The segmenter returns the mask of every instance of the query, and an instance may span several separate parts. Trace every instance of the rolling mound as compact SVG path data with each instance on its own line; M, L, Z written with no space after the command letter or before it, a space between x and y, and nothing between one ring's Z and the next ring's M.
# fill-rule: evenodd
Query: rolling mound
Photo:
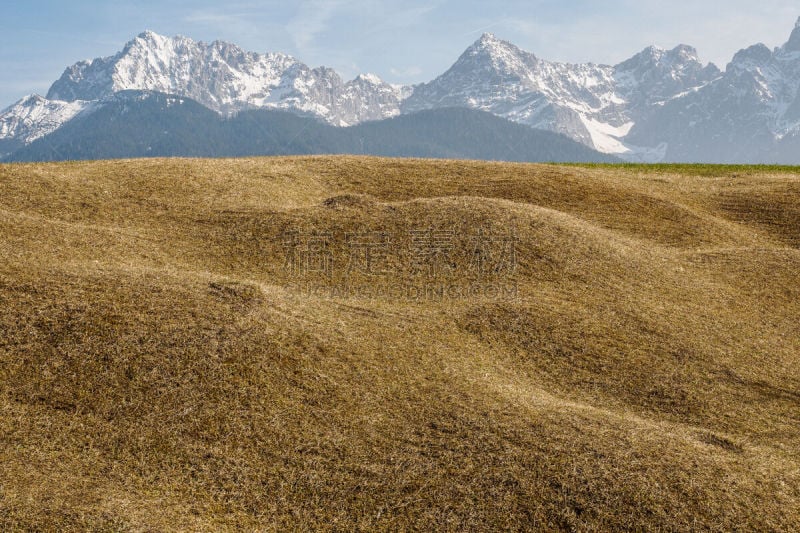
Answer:
M800 249L800 174L788 168L565 166L338 157L217 160L175 159L0 165L0 529L53 531L268 530L758 530L791 531L800 521Z

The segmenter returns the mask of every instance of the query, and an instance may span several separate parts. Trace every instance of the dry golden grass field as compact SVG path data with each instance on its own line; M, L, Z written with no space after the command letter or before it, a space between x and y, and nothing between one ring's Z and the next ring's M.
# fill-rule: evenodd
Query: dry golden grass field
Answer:
M138 160L52 164L0 165L0 531L613 531L798 531L800 514L800 171L768 168L561 166L340 157L223 160Z

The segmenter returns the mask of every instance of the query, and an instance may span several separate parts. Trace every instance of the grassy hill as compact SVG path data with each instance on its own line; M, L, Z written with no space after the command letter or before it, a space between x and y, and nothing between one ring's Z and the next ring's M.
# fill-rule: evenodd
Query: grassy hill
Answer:
M794 168L571 166L339 157L222 160L137 160L0 166L0 529L53 531L268 530L398 531L573 530L792 530L800 521L800 175ZM498 247L481 255L487 235L491 247L512 243L515 255L500 268ZM375 272L359 261L368 244L373 253Z

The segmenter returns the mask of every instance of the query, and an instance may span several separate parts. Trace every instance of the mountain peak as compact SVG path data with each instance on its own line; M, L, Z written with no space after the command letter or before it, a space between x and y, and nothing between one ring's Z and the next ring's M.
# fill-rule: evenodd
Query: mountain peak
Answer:
M736 53L729 65L741 65L749 63L763 64L769 61L773 55L771 50L764 43L758 43L747 48L741 50ZM789 46L791 41L786 45L786 49L790 49Z
M678 44L671 52L678 54L689 59L698 59L698 53L696 48L692 46L685 44Z
M129 54L133 51L137 50L141 53L146 53L150 51L157 53L168 46L173 41L177 39L162 35L150 30L145 30L128 42L126 44L121 54Z
M142 40L150 42L158 42L162 41L169 40L169 37L161 35L153 31L149 30L146 30L137 35L136 39Z
M510 42L497 38L493 33L485 33L467 49L457 61L456 65L466 63L473 65L477 63L483 65L490 65L493 70L508 72L515 71L519 74L526 68L524 64L534 64L537 60L534 55L521 49Z
M485 50L489 51L494 50L508 48L517 48L510 43L498 38L492 33L487 32L482 34L480 38L470 47L470 50Z
M38 104L42 103L46 101L43 97L37 94L33 93L24 96L16 102L5 108L0 111L0 117L13 109L18 108L32 107ZM4 138L0 134L0 139Z
M379 86L383 84L383 80L375 74L371 73L366 73L364 74L360 74L354 79L357 81L367 83L375 86Z
M674 66L687 65L701 66L697 51L694 47L685 44L681 44L670 50L655 46L649 46L631 58L619 64L616 68L622 71L643 68L649 69L654 68L674 68Z
M19 103L22 105L29 105L41 103L45 102L45 98L38 94L34 94L27 95L21 99Z
M421 110L445 107L466 107L484 110L532 127L557 131L592 147L637 158L664 157L661 132L641 133L645 120L662 120L652 112L667 113L684 105L691 107L697 98L713 102L713 91L703 89L714 82L721 92L739 82L738 74L769 64L787 72L776 72L774 77L796 88L795 58L800 54L800 18L787 44L775 53L762 44L740 51L734 58L727 78L716 66L699 62L696 49L683 43L670 49L651 45L619 65L576 64L547 61L489 32L482 33L448 70L429 83L408 86L390 85L373 74L362 74L346 82L331 67L312 68L286 54L248 52L227 41L202 42L178 35L171 38L146 29L115 55L77 63L67 68L45 97L28 97L8 115L5 138L27 139L32 116L37 116L36 131L59 125L79 112L100 108L112 96L125 91L161 93L188 98L222 115L231 115L247 109L279 109L313 116L335 126L347 126ZM781 102L797 99L793 88ZM625 144L631 131L634 145Z
M800 51L800 18L798 18L794 29L790 36L789 40L784 47L785 50L792 52Z
M47 99L37 94L29 94L0 113L0 140L15 139L27 144L54 131L82 112L92 107L92 103L83 101L67 102Z
M651 45L646 48L641 52L634 57L646 62L651 63L656 63L660 62L662 58L666 55L668 51L664 48L655 45Z
M335 125L350 124L392 116L397 113L402 90L388 87L376 76L364 75L351 84L344 84L341 78L333 69L322 67L312 69L290 56L279 53L264 54L246 51L227 41L202 42L181 36L170 37L148 30L135 37L116 55L70 66L48 92L48 98L67 101L98 101L125 90L159 92L189 98L223 115L254 108L293 109L313 114Z

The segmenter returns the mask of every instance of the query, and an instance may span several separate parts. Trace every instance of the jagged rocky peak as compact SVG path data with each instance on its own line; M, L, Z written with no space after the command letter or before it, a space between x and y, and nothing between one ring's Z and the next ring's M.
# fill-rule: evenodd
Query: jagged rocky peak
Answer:
M367 73L358 75L353 81L360 84L364 84L376 86L380 86L386 83L378 76L371 73Z
M687 67L697 71L710 67L714 70L718 70L713 64L705 65L700 61L697 51L694 47L685 44L681 44L670 50L654 46L649 46L642 51L631 58L619 64L615 67L617 71L627 71L656 68L685 70Z
M182 45L195 45L201 47L214 47L219 45L221 41L215 41L208 45L200 41L195 41L188 37L181 35L177 35L173 37L162 35L150 30L146 30L127 42L122 51L123 56L127 52L133 49L146 50L162 50L176 48Z
M489 32L484 32L480 37L470 48L477 49L490 49L509 44L505 41L498 39L494 34Z
M784 46L784 50L788 52L800 52L800 17L799 17L792 32L788 42Z
M795 53L800 52L800 19L799 17L787 42L781 47L771 50L764 43L758 43L747 48L741 50L735 54L728 68L736 70L753 65L762 65L770 61L774 58L795 58Z
M800 18L785 45L772 51L761 43L738 52L723 74L715 65L702 63L695 48L682 44L671 49L650 46L616 66L589 63L575 64L547 61L487 32L474 41L448 70L430 82L411 87L391 85L369 73L346 82L330 67L310 68L287 54L249 52L222 40L208 44L185 37L165 37L149 30L132 39L117 55L73 64L51 88L47 100L42 99L16 105L0 114L6 138L28 139L34 130L48 131L78 113L90 112L122 91L155 91L189 98L224 115L252 108L281 109L315 117L340 127L426 109L466 107L484 110L531 127L559 132L597 149L637 161L686 157L699 160L706 156L688 145L687 131L699 132L694 144L710 147L705 139L726 139L738 119L744 132L754 123L777 139L800 133L800 22ZM99 102L97 107L85 107L86 101Z
M42 104L46 102L45 98L38 94L31 94L22 98L16 105L23 106L29 106Z
M67 100L100 100L116 92L125 90L152 91L173 94L190 98L222 114L231 114L245 109L260 108L285 109L314 115L335 125L350 124L397 115L404 91L384 83L374 76L369 78L375 83L352 82L346 85L334 70L326 67L312 69L289 55L281 53L260 54L246 51L235 45L224 41L215 41L209 44L182 36L166 37L147 30L131 40L118 55L90 62L82 62L69 67L48 92L48 98Z
M145 43L159 47L160 46L164 46L168 41L173 40L168 37L156 33L150 30L145 30L127 44L130 46L139 43ZM177 36L173 39L180 39L182 36Z
M8 108L0 112L0 140L9 139L14 139L24 143L31 142L56 130L62 125L84 111L92 107L90 102L81 101L69 102L46 99L36 93L24 97Z
M482 67L490 67L499 71L513 71L532 66L537 62L534 54L524 51L508 41L501 40L491 33L485 33L464 52L455 65L480 62Z
M731 62L728 66L728 70L755 63L756 64L764 64L772 59L773 53L764 43L758 43L745 49L739 50L734 56Z
M674 55L681 58L689 60L694 60L699 61L698 54L696 48L692 46L684 44L679 44L670 52Z
M637 108L665 101L687 90L703 85L720 76L722 72L712 63L705 65L701 62L695 48L685 44L681 44L670 50L652 46L647 48L633 57L614 67L614 76L616 80L618 93L632 106Z

